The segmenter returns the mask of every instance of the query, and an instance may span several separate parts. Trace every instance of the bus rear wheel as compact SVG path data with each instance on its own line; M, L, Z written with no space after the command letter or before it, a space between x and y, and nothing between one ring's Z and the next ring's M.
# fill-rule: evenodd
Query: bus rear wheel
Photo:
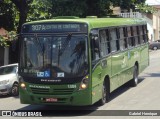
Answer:
M138 68L136 64L134 67L133 75L133 79L130 81L130 85L133 87L137 86L138 82Z

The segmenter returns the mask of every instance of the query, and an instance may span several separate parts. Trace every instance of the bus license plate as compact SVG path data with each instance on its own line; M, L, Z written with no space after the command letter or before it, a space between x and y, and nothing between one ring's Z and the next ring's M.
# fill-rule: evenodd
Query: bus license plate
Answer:
M46 100L44 101L49 102L57 102L59 100L56 98L46 98Z

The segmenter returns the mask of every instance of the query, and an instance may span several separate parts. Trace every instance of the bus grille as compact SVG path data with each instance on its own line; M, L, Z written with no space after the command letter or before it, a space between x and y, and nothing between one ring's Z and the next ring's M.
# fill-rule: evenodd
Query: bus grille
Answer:
M69 95L73 93L74 89L70 88L72 89L64 88L66 89L51 89L53 90L49 89L37 88L31 88L31 90L33 94L37 94L50 95Z
M49 89L39 88L31 88L32 93L37 94L49 94Z
M53 89L53 94L56 95L69 95L73 93L74 89Z

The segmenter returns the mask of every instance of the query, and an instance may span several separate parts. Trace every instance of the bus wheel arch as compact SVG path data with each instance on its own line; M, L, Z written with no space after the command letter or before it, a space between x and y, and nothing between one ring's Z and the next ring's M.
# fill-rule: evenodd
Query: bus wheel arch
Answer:
M106 75L104 79L104 81L108 91L108 94L110 94L110 79L109 75ZM109 98L109 97L108 96L108 98Z
M137 66L138 73L139 75L139 65L138 61L136 61L134 66Z

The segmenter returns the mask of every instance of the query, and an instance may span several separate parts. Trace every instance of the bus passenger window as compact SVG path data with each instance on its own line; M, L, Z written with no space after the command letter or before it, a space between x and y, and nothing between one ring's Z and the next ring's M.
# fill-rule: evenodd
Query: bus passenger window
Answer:
M112 52L118 51L119 49L119 41L117 37L116 29L110 29L110 34L111 48Z
M110 53L110 48L108 34L108 30L101 30L99 33L100 38L100 42L101 56L103 57L109 54L107 53Z
M136 28L137 32L138 44L141 44L139 33L139 27L137 25Z
M138 36L137 27L138 26L134 26L132 27L133 33L133 35L135 40L135 44L136 46L140 44Z
M124 29L123 27L119 29L119 32L120 36L119 34L120 38L120 50L123 50L127 48L127 39L125 37L125 27Z
M147 30L147 26L145 25L142 26L143 32L143 38L145 43L148 42Z
M139 26L139 33L140 41L143 45L144 41L143 36L143 31L142 26Z
M92 61L94 60L98 60L100 58L99 47L99 42L98 37L95 37L91 39L91 49Z
M127 27L128 37L128 43L129 47L131 47L135 46L135 40L133 35L133 31L132 27Z

